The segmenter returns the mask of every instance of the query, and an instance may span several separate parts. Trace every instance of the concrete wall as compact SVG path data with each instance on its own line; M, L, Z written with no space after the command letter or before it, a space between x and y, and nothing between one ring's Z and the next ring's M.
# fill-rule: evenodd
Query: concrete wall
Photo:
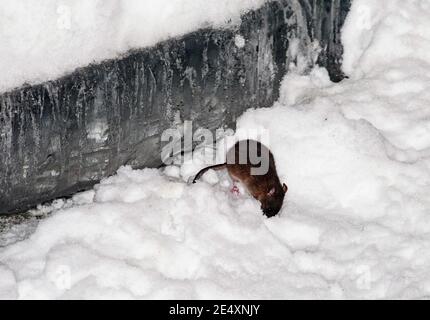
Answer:
M192 120L194 125L212 129L225 126L234 127L235 119L249 107L268 107L278 98L280 81L295 58L289 49L292 39L298 39L302 53L310 56L313 41L317 39L323 49L318 58L318 63L327 67L333 81L342 80L339 64L342 54L339 32L349 8L350 0L277 0L243 16L241 25L229 30L205 29L161 43L154 47L134 51L121 58L82 68L65 77L38 85L23 87L0 95L0 214L23 211L39 203L68 195L89 188L102 178L114 174L119 166L127 164L136 168L160 166L161 132L174 125L175 114L180 113L182 120ZM244 47L238 47L234 41L238 34L246 40Z

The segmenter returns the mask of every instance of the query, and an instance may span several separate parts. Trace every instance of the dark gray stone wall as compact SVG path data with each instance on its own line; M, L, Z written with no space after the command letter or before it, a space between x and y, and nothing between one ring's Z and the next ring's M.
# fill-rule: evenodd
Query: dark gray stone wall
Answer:
M121 164L136 167L156 167L161 164L160 153L161 148L160 135L162 131L173 126L175 114L180 113L182 120L193 120L193 125L213 129L224 127L234 127L235 120L245 110L252 107L269 107L278 98L280 81L295 58L289 49L292 39L298 39L303 52L310 48L313 41L317 39L323 49L318 58L318 63L328 68L331 78L336 81L343 79L339 64L342 54L339 32L349 8L349 0L280 0L270 2L262 8L245 14L240 25L227 30L205 29L161 43L154 47L130 52L127 56L79 69L63 78L38 85L23 87L0 95L0 214L23 211L39 203L87 189L104 177L114 174ZM235 37L239 33L247 41L242 49L235 45Z

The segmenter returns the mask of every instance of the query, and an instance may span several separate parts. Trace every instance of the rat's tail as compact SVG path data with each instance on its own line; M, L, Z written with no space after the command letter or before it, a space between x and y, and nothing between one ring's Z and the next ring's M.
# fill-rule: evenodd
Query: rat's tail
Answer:
M220 164L214 165L201 169L194 178L193 180L193 184L194 183L207 171L211 169L216 170L220 170L225 168L226 167L226 163L222 163L224 164Z

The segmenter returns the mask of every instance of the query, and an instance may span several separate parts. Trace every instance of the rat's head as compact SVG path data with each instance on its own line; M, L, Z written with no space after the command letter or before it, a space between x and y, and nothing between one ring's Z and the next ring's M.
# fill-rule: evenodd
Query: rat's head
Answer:
M261 208L263 212L267 217L271 217L277 215L281 208L282 208L284 197L288 189L288 188L285 183L281 186L283 187L275 188L277 187L272 187L267 193L267 194L260 199L261 204Z

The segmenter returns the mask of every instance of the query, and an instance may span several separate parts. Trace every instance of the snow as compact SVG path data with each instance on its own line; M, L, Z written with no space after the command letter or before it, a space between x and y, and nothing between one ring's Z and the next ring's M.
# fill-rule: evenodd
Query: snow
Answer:
M196 161L160 169L133 170L123 166L115 176L105 179L93 189L48 207L41 207L42 213L52 212L40 222L31 237L0 249L0 298L192 298L299 298L428 298L430 294L430 123L430 56L427 49L430 37L429 1L379 1L355 0L343 31L345 50L344 68L351 78L336 84L330 83L326 69L315 67L308 76L292 71L283 80L280 100L270 108L248 110L238 121L237 137L249 131L267 133L270 148L275 157L280 178L289 188L281 214L271 219L262 216L258 202L242 191L240 195L229 193L231 183L224 171L208 171L197 184L187 184L188 179L207 163L212 165L214 152L199 152Z
M21 0L2 0L0 14L0 93L26 83L32 84L54 79L80 67L124 54L129 50L150 46L172 37L180 36L203 27L227 27L240 21L240 15L246 11L260 7L266 0L73 0L45 0L41 1Z
M430 2L425 0L387 0L383 1L363 0L354 0L351 7L352 14L348 15L342 31L342 41L346 49L343 58L343 69L348 75L355 76L369 75L373 72L382 72L382 69L391 68L397 65L401 68L406 63L419 63L428 64L430 57L430 34L428 20L430 9ZM410 74L423 74L419 68L414 71L409 70ZM393 72L391 76L396 80L396 76Z
M246 41L244 37L242 35L238 34L235 37L235 45L239 48L243 48L245 45Z

